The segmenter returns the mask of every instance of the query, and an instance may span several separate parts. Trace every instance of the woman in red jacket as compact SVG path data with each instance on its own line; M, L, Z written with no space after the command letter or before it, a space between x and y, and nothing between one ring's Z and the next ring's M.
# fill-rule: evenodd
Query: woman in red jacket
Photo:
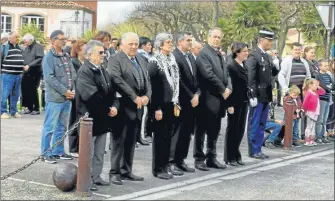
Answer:
M311 79L306 80L304 86L305 97L303 103L303 109L305 110L307 118L307 126L305 132L305 145L308 146L314 146L318 144L314 141L315 135L315 125L319 115L320 111L319 95L321 95L325 94L325 91L319 86L319 82L315 79L311 78Z

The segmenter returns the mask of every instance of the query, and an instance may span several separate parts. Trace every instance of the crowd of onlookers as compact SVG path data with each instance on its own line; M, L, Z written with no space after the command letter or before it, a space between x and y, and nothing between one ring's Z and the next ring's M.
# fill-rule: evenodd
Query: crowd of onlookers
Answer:
M227 168L217 160L216 145L221 127L221 118L227 116L224 162L232 166L244 165L239 148L246 129L248 134L249 156L258 159L270 158L261 151L263 145L268 148L282 147L286 120L292 118L292 146L299 147L303 144L309 147L334 141L335 108L334 103L334 60L315 60L315 50L312 46L303 48L298 42L293 44L292 55L282 59L276 50L271 50L274 33L261 29L258 38L258 46L252 50L243 42L234 42L227 54L221 48L222 31L218 28L209 29L206 45L196 41L189 32L179 32L174 35L163 33L158 34L154 40L130 32L123 34L122 39L114 38L107 31L99 31L90 41L78 40L68 41L61 30L54 30L50 36L50 46L45 48L39 44L31 34L25 34L20 42L18 32L13 32L6 36L1 35L1 76L2 84L1 119L20 118L21 114L17 107L19 101L23 114L39 115L41 110L46 110L41 140L41 150L42 154L63 136L69 125L75 124L87 111L93 119L92 166L92 183L91 190L97 190L96 185L123 184L121 180L142 181L143 178L132 173L134 149L138 144L147 145L153 143L152 174L161 179L171 179L187 172L191 173L196 170L207 171L211 168L223 169ZM53 164L59 159L70 160L79 156L79 129L69 134L69 154L65 153L63 145L56 146L50 153L44 154L43 161ZM109 183L100 178L103 166L107 133L110 134L111 167ZM188 166L184 161L187 157L192 134L194 137L193 153L195 169ZM278 118L272 113L275 106L284 108L284 115ZM207 153L203 152L205 136L207 135Z

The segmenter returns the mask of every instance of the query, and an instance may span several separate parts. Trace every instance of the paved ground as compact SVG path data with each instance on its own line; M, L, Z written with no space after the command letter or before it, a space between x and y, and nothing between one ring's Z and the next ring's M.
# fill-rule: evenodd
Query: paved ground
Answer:
M100 187L98 193L88 199L132 199L136 198L143 199L147 198L152 199L254 199L258 198L269 199L311 199L315 198L324 199L334 199L334 144L326 145L310 148L304 147L289 151L278 149L272 150L264 149L264 152L272 157L268 160L263 162L247 157L247 145L245 137L241 149L246 166L236 168L230 167L222 171L212 170L208 172L199 172L185 175L168 181L164 181L154 178L151 174L151 147L141 147L136 150L134 165L134 173L145 177L145 182L124 182L123 186ZM8 173L29 162L40 154L40 138L43 119L43 115L37 116L27 115L20 119L1 120L1 175ZM83 199L72 193L62 193L53 186L52 179L52 173L56 166L39 162L22 172L6 180L1 182L1 199ZM105 158L105 164L102 177L108 180L109 160L109 151ZM223 160L223 134L218 143L218 159ZM193 165L191 154L186 163ZM223 120L223 130L225 127L225 120ZM76 164L78 160L73 160L72 163ZM277 114L281 114L280 110ZM244 189L239 191L236 189Z

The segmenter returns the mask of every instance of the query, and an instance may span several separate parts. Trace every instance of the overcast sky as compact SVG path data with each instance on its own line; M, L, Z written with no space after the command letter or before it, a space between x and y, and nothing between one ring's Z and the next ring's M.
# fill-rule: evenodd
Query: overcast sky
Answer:
M111 2L105 1L107 2L102 1L101 3L99 0L98 4L98 8L97 23L98 29L103 27L109 23L116 23L124 21L127 14L128 13L132 11L138 3L138 2Z

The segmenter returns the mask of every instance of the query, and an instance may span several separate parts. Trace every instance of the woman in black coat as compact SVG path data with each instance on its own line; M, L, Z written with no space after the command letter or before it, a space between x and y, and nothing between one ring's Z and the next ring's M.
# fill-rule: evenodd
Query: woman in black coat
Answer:
M234 166L241 165L245 165L242 161L241 154L239 149L245 130L246 121L248 109L248 81L247 68L245 62L248 56L248 46L243 43L237 42L233 44L232 51L232 60L228 63L227 67L231 78L233 89L232 93L227 100L228 111L227 130L226 128L225 144L224 159L225 163Z
M151 111L153 122L153 158L152 171L154 176L163 179L169 179L173 178L173 174L177 175L176 169L169 166L169 157L170 153L172 136L175 131L174 125L179 115L180 109L178 105L179 101L179 69L172 52L172 37L170 34L162 33L157 35L155 43L155 47L157 50L149 61L148 67L152 89Z
M85 42L80 40L78 40L72 45L71 52L72 63L76 72L78 72L79 69L82 65L85 59L84 54L85 46ZM75 129L69 136L69 151L71 155L72 156L76 158L78 157L79 149L79 135L77 131L77 129ZM71 115L70 113L69 126L73 125L76 121L76 108L75 99L73 99L72 102Z
M102 65L104 58L104 50L103 45L100 41L92 40L87 44L86 53L88 60L86 60L78 72L76 86L76 100L77 118L83 117L87 111L90 118L93 118L92 162L92 170L91 174L92 178L92 185L91 190L96 190L95 184L98 185L109 185L109 182L104 182L100 176L102 171L104 159L107 132L111 131L113 125L116 124L114 118L117 114L119 103L116 97L116 91L113 89L109 75L106 70Z

